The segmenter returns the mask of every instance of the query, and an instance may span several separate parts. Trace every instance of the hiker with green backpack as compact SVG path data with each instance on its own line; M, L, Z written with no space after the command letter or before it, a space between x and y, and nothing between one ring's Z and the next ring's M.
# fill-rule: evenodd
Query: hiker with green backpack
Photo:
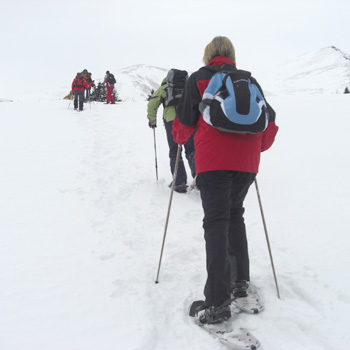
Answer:
M175 69L171 69L163 80L160 87L153 93L149 100L147 107L147 117L149 121L149 127L153 129L157 127L157 112L160 105L163 105L163 120L166 131L169 148L169 153L171 173L174 174L178 145L174 141L172 134L172 126L175 118L177 105L181 97L189 74L185 71ZM179 193L187 193L187 175L182 156L180 156L174 190ZM193 136L192 134L184 145L185 153L191 172L192 177L195 178L196 172L194 158L195 151L194 146Z

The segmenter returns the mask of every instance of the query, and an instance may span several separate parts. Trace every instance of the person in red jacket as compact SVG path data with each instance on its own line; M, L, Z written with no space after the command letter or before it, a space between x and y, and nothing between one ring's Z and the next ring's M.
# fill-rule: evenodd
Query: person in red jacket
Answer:
M92 85L88 84L81 73L77 73L76 78L73 80L72 85L72 90L75 98L74 99L74 109L77 110L78 108L78 100L79 102L79 111L83 111L84 95L84 88L89 89Z
M205 300L202 306L203 311L199 317L200 323L218 323L231 318L231 313L229 305L232 297L246 297L250 279L249 270L249 259L245 225L243 215L244 211L243 203L250 186L254 181L258 170L260 159L260 153L266 150L273 144L278 128L275 123L275 112L268 103L269 121L268 126L264 132L257 134L243 134L220 131L205 122L198 108L204 91L209 83L211 77L225 65L236 65L235 50L230 40L225 37L216 37L206 46L203 59L205 66L201 68L190 76L178 106L172 132L174 137L174 141L181 145L185 143L196 129L194 139L196 152L195 161L197 176L196 184L200 192L204 214L203 225L206 244L207 268L207 279L204 290Z
M104 79L107 89L106 104L112 103L110 104L115 104L115 100L113 96L114 85L116 82L114 75L108 71L106 71L106 75Z

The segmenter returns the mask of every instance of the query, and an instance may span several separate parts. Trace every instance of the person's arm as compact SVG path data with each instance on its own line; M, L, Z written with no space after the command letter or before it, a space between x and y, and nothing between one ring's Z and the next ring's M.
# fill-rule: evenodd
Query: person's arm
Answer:
M276 112L272 109L272 108L267 102L267 107L269 115L269 121L267 129L263 132L262 139L261 148L261 152L263 152L267 150L271 147L274 142L275 137L278 131L278 127L275 123Z
M269 115L269 121L268 126L264 132L263 131L261 147L261 152L263 152L269 149L272 145L274 143L275 137L278 131L278 127L275 123L276 115L276 113L266 100L262 89L258 82L257 82L255 78L251 77L252 81L256 84L259 90L263 96L266 102L267 107L267 111Z
M156 90L151 97L147 105L147 118L149 119L149 123L152 125L156 125L157 123L157 113L158 109L164 98L165 92L163 87L162 86Z
M92 86L85 80L83 82L84 87L88 89Z

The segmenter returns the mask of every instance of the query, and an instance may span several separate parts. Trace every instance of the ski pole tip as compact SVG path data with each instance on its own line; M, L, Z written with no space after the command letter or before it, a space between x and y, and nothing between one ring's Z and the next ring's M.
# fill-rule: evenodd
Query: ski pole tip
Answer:
M158 284L160 282L157 280L156 279L155 284Z

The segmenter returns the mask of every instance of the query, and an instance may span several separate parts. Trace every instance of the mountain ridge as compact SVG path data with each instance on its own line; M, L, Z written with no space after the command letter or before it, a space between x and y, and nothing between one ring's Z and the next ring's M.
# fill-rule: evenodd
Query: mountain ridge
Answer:
M307 93L311 94L324 93L340 93L344 92L345 88L350 85L350 56L335 46L330 46L302 54L266 71L262 73L264 80L263 87L275 94L292 94Z
M290 59L282 64L272 67L266 67L260 72L254 72L254 77L259 77L259 81L267 95L302 94L320 94L324 93L331 94L344 92L345 88L350 86L350 55L335 46L330 46L305 53ZM158 67L142 63L129 66L116 71L115 75L117 82L116 87L119 98L123 101L128 101L133 102L146 100L153 90L158 88L170 68Z

